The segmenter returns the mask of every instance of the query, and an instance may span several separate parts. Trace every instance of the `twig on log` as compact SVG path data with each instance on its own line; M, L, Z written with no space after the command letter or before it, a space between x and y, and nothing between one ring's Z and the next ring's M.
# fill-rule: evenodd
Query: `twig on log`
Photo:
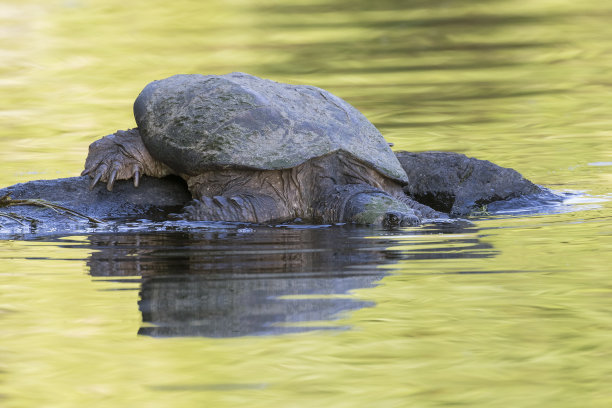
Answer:
M18 223L23 226L25 226L26 225L22 222L25 221L30 222L30 224L34 224L38 221L36 219L24 216L11 212L10 213L0 212L0 217L3 217L14 221ZM0 224L1 227L3 225L1 224Z
M0 198L0 208L12 206L25 205L37 206L51 209L59 214L63 214L59 211L64 211L67 216L71 215L85 219L93 223L101 223L101 221L99 220L63 206L41 199L12 199L8 193ZM17 216L17 214L11 213L7 216L7 213L0 213L1 216L15 220L15 218L19 218L23 220L30 221L29 217L25 217Z

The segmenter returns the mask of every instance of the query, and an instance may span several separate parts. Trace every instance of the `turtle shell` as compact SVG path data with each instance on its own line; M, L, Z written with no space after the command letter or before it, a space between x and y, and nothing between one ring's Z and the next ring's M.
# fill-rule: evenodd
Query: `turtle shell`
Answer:
M154 157L181 174L196 175L206 170L237 168L248 169L273 170L292 168L311 159L338 152L344 152L371 166L385 176L403 183L407 182L406 173L380 133L359 111L343 100L322 89L311 86L283 84L242 73L233 73L225 75L177 75L147 84L134 103L135 118L144 143Z

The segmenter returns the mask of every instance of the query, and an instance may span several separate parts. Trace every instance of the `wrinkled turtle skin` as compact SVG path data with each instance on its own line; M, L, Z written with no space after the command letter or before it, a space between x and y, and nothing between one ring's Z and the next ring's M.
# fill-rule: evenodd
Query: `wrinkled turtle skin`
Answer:
M134 113L138 128L114 133L91 144L83 173L92 176L92 186L102 179L111 190L115 180L133 178L136 186L141 175L160 177L174 173L185 179L195 200L184 211L185 218L195 220L250 222L261 223L292 220L296 218L315 223L351 222L360 224L417 225L424 219L440 214L407 198L401 188L409 181L406 173L380 133L360 112L346 102L324 90L311 86L283 84L241 73L225 75L179 75L149 83L134 102Z

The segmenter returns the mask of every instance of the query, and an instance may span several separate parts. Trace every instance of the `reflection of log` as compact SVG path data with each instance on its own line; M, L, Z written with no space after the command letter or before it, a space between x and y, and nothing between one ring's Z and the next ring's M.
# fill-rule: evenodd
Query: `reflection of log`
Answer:
M333 297L351 290L370 287L381 277L381 272L354 276L266 277L231 276L211 278L205 275L199 275L143 279L139 305L144 321L155 325L141 328L138 333L155 336L191 336L226 337L280 333L310 330L317 327L295 327L296 323L310 321L325 321L337 318L340 313L372 305L371 303L348 298ZM332 295L328 298L284 299L279 297L293 295Z
M485 257L496 256L490 245L479 241L473 228L463 229L457 224L447 224L439 228L448 228L450 233L459 233L450 246L433 247L423 240L403 244L385 237L365 238L373 233L372 229L347 226L321 229L256 228L252 233L242 233L231 229L196 233L100 234L90 236L92 254L87 263L93 277L134 276L141 282L139 306L144 324L139 333L153 336L196 336L221 337L296 332L324 326L344 312L368 306L367 302L340 296L354 290L376 286L390 268L380 269L380 265L390 265L401 259L431 259ZM402 251L388 248L402 244ZM299 326L300 322L315 322L305 326ZM121 278L120 282L133 281Z
M262 228L248 234L230 230L197 234L168 233L145 235L94 235L89 238L95 251L88 263L92 276L142 276L140 308L145 324L139 333L156 336L174 336L199 335L213 337L282 333L311 329L277 326L306 321L325 321L337 318L338 313L371 305L357 299L337 297L355 289L374 287L387 271L377 268L382 264L394 262L394 253L386 250L389 241L363 238L372 230L345 227L325 229L284 229ZM278 297L308 295L309 298L282 299Z

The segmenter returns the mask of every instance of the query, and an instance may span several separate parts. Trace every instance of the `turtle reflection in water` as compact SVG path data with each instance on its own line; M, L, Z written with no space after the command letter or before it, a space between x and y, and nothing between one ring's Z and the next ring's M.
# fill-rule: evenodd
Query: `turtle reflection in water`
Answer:
M343 100L322 89L311 86L283 84L241 73L226 75L178 75L148 84L134 102L134 113L138 128L106 136L91 145L83 174L90 174L92 186L102 179L111 190L116 179L133 179L136 186L141 175L160 177L175 173L185 179L195 200L184 209L183 217L193 220L229 221L262 223L300 218L315 223L353 222L358 224L417 225L424 219L442 215L408 198L401 189L408 181L406 173L380 133L360 112Z

